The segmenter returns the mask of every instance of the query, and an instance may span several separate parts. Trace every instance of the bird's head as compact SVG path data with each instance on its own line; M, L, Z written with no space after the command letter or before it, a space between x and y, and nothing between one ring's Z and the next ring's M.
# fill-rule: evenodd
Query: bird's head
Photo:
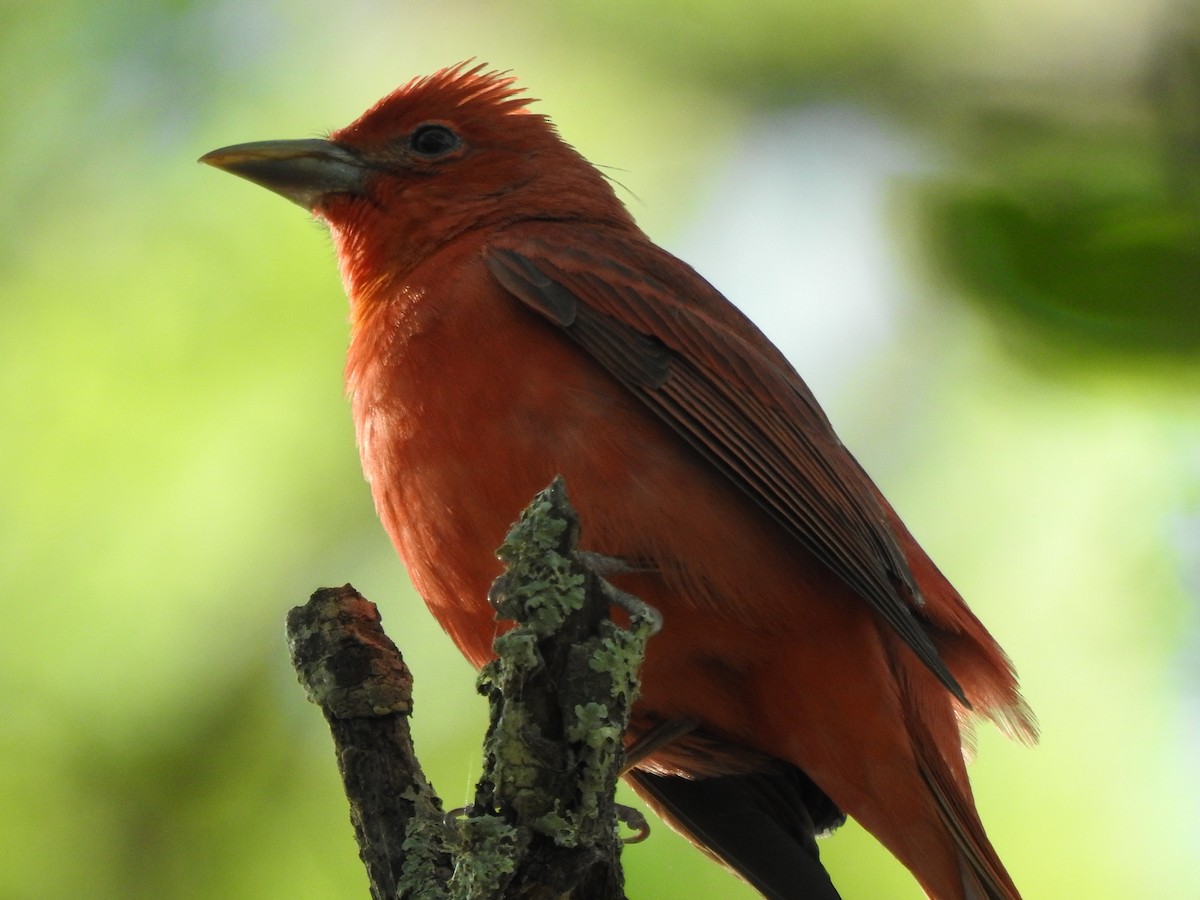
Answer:
M528 111L529 98L522 95L511 76L464 63L412 81L387 96L351 124L322 139L266 141L224 147L202 156L201 161L252 181L295 202L329 223L345 265L350 257L365 264L385 262L393 273L413 266L462 233L520 220L544 219L626 224L632 221L605 178L560 138L547 117Z

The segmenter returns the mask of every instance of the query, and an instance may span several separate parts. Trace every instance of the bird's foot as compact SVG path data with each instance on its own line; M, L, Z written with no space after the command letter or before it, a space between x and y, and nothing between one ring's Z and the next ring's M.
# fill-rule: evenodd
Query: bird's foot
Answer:
M665 721L658 723L642 734L626 750L625 756L626 760L623 773L633 768L662 748L695 730L700 724L699 719L688 718Z
M658 571L653 565L639 561L587 551L576 551L576 558L598 576L601 589L610 603L624 609L633 620L641 619L650 623L650 634L654 635L661 631L663 623L662 615L656 608L632 595L615 587L606 580L609 576L636 573L648 573Z
M575 555L595 573L603 578L624 574L657 572L657 567L649 563L639 560L632 560L591 551L578 550Z
M624 844L633 844L642 842L649 836L651 829L646 817L636 808L622 804L616 804L616 815L619 822L634 831L635 833L620 840Z

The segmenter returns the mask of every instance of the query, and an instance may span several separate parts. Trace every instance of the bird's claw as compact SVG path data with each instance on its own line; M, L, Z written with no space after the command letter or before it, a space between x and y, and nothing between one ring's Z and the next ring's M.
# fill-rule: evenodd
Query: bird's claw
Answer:
M632 620L649 622L650 636L657 635L661 631L663 624L663 618L661 613L653 606L630 594L615 587L602 578L598 580L602 591L611 604L618 606L626 611Z
M601 590L609 603L625 610L633 621L644 621L649 623L651 636L660 632L663 624L662 615L655 607L612 585L605 579L614 575L656 572L656 567L642 562L590 551L575 551L576 559L597 575Z
M622 844L633 844L643 842L650 834L650 825L641 811L633 807L621 804L616 804L616 815L619 822L634 831L633 835L621 839Z

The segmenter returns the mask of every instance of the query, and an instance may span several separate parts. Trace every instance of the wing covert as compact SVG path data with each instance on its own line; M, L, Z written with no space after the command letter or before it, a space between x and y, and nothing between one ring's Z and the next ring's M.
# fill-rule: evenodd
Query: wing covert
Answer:
M638 398L868 602L963 705L970 706L914 612L924 601L867 475L840 442L803 381L773 344L764 347L756 328L716 291L683 263L655 247L598 228L588 250L552 239L555 225L542 223L525 238L515 229L485 248L486 265L504 288L522 303L560 328ZM671 283L687 283L687 294L670 289Z

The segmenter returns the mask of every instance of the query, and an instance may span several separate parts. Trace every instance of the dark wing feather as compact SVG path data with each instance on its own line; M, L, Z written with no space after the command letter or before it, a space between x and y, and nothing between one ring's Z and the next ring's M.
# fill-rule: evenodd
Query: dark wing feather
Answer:
M962 704L969 705L914 612L924 601L867 476L837 438L800 376L750 322L689 267L654 246L600 228L589 234L588 250L579 249L577 230L569 234L553 223L529 223L527 238L516 227L485 249L486 264L502 286L530 308L558 326L776 520L869 603Z

